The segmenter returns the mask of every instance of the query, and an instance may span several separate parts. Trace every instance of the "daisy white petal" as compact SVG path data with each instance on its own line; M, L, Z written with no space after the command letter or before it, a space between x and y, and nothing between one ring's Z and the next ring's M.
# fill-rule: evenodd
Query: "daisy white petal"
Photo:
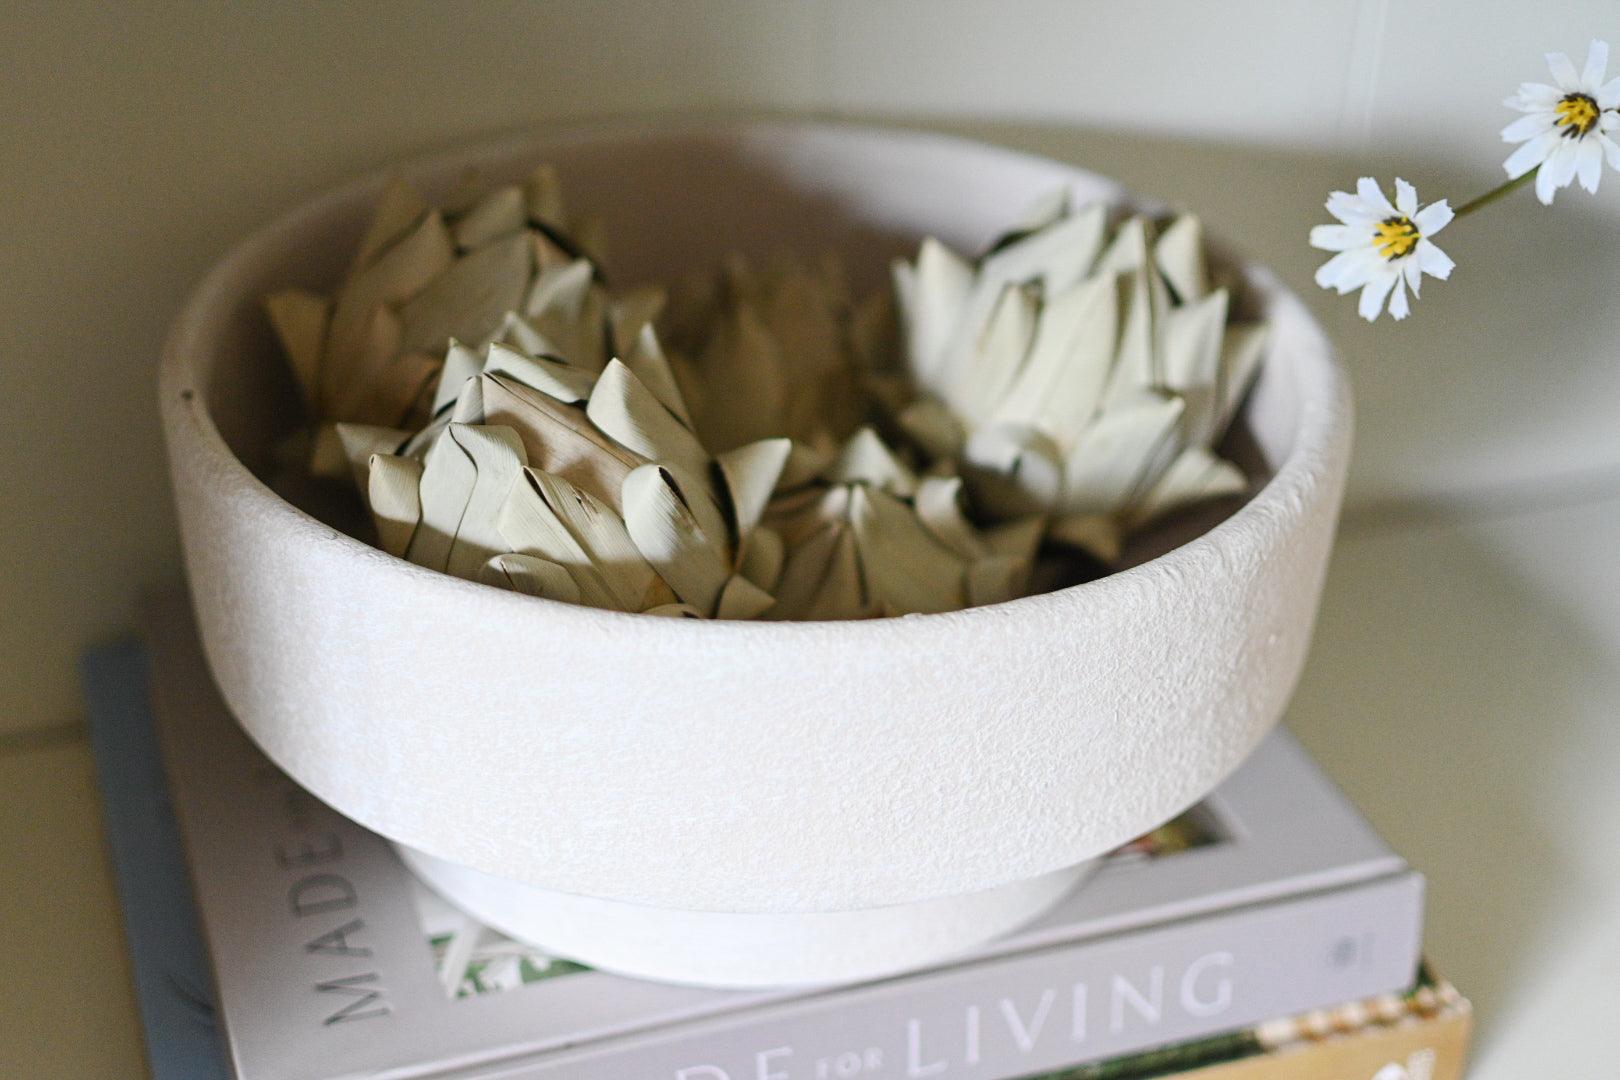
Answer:
M1389 312L1396 321L1404 320L1411 312L1404 279L1398 276L1390 299Z
M1555 130L1548 130L1519 146L1504 163L1504 168L1510 179L1515 179L1542 164L1562 140Z
M1383 310L1384 304L1400 275L1395 271L1389 271L1380 274L1363 287L1358 306L1358 312L1362 318L1368 321L1374 321Z
M1336 252L1343 251L1362 242L1364 230L1342 225L1324 225L1313 227L1310 233L1309 241L1312 246L1319 249Z
M1556 190L1566 187L1573 181L1577 165L1578 141L1563 139L1551 153L1536 175L1536 190L1538 198L1543 204L1551 205Z
M1416 258L1409 258L1401 261L1400 265L1404 284L1410 288L1414 298L1419 298L1422 273L1420 261Z
M1509 107L1527 111L1551 110L1564 94L1559 88L1543 83L1521 83L1516 96L1505 99L1504 104Z
M1441 280L1448 279L1455 264L1438 246L1427 240L1422 240L1418 244L1415 252L1418 266L1424 273Z
M1410 217L1417 213L1417 197L1415 187L1404 179L1396 178L1395 183L1396 194L1395 205L1401 214Z
M1335 290L1341 295L1361 286L1368 280L1369 272L1377 268L1377 260L1367 258L1366 253L1360 248L1352 251L1341 252L1320 267L1315 274L1315 281L1322 288Z
M1376 212L1366 207L1358 197L1347 192L1338 191L1331 193L1326 205L1327 210L1341 222L1351 225L1359 225L1378 220L1379 216Z
M1587 139L1581 141L1576 150L1576 173L1580 184L1588 193L1596 193L1602 173L1603 157L1603 150L1597 139Z
M1580 90L1580 80L1572 62L1565 53L1547 53L1546 61L1557 86L1567 93Z
M1374 211L1380 217L1392 216L1397 212L1374 179L1370 177L1361 177L1357 183L1357 194L1361 201Z
M1620 76L1604 84L1597 90L1595 95L1601 108L1608 110L1620 107Z
M1535 177L1535 189L1538 200L1544 205L1551 205L1557 188L1551 166L1552 157L1549 157L1538 170Z
M1555 126L1557 121L1557 114L1549 110L1532 112L1517 119L1502 129L1501 137L1504 142L1520 142L1531 139Z
M1580 88L1588 92L1596 91L1603 82L1607 67L1609 48L1608 43L1594 39L1590 44L1586 61L1581 74Z
M1424 237L1431 236L1442 230L1453 220L1454 214L1447 200L1443 199L1431 204L1412 216L1412 220Z
M1602 147L1605 158L1610 167L1620 171L1620 144L1606 135L1599 135L1598 142Z

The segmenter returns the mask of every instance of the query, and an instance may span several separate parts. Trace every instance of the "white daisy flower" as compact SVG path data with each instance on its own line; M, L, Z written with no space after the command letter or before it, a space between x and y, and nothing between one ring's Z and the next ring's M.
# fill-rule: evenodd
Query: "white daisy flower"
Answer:
M1527 114L1502 129L1503 141L1522 143L1503 164L1510 178L1517 178L1540 166L1535 183L1538 200L1550 205L1557 189L1567 187L1576 177L1588 192L1597 192L1604 160L1620 171L1620 146L1609 134L1620 126L1620 77L1604 83L1608 58L1608 44L1593 40L1583 70L1578 74L1568 56L1561 53L1547 53L1547 63L1557 86L1524 82L1516 95L1504 103Z
M1445 280L1455 265L1430 239L1450 222L1454 213L1444 199L1419 209L1415 187L1402 179L1395 180L1396 198L1392 205L1373 178L1359 179L1356 194L1333 192L1325 207L1342 224L1317 226L1309 233L1311 246L1338 253L1318 270L1314 278L1321 287L1334 289L1341 295L1360 288L1359 314L1367 320L1376 320L1388 299L1388 310L1397 321L1405 318L1410 310L1406 290L1409 285L1414 296L1419 295L1422 274Z

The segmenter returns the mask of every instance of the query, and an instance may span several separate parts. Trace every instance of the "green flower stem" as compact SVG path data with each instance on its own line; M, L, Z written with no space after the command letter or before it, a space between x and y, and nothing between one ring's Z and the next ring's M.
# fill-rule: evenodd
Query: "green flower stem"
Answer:
M1454 210L1454 218L1461 218L1502 198L1519 188L1525 186L1534 179L1541 166L1538 167L1487 192Z

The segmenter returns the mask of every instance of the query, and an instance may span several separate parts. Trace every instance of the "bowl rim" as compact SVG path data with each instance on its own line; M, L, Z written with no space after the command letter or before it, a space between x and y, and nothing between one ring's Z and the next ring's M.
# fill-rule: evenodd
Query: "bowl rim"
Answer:
M1268 346L1265 363L1288 363L1299 400L1289 450L1270 476L1239 508L1209 528L1159 555L1093 580L991 604L948 611L859 620L804 620L782 621L654 618L519 594L423 567L380 550L327 524L276 493L236 455L221 434L197 385L197 358L217 348L217 331L227 323L239 275L285 245L288 237L337 208L377 193L393 178L421 176L482 161L510 161L527 153L542 162L546 152L580 144L644 141L675 137L743 139L751 135L809 133L834 139L879 140L948 149L1066 171L1072 181L1090 180L1115 204L1152 210L1155 206L1105 176L1066 161L958 135L881 124L813 119L625 119L527 128L402 159L327 188L264 223L227 250L189 292L172 321L162 347L159 378L160 406L171 438L183 438L204 455L216 480L232 486L265 520L285 526L289 540L310 539L390 569L450 600L472 588L483 603L521 605L510 610L628 633L680 626L679 633L731 640L791 639L837 626L841 634L883 636L892 646L896 630L991 628L993 622L1044 607L1079 604L1107 593L1133 590L1167 571L1192 571L1223 553L1251 547L1258 535L1280 544L1289 532L1280 506L1311 498L1322 482L1314 466L1331 457L1334 443L1348 437L1352 407L1348 384L1330 342L1298 297L1268 269L1245 259L1216 235L1209 244L1229 257L1261 299L1273 326L1286 321L1293 332L1286 352Z

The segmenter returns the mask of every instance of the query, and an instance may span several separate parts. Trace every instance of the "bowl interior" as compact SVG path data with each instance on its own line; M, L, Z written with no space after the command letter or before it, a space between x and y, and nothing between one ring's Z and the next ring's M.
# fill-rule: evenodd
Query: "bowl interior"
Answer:
M473 169L492 184L518 180L543 161L557 166L570 209L602 220L608 245L603 267L611 283L667 282L687 272L711 270L735 252L760 260L783 251L840 255L856 293L885 286L890 259L909 254L929 234L968 254L980 251L1029 204L1060 186L1072 189L1077 204L1099 199L1125 203L1119 187L1081 169L980 144L926 134L824 125L762 123L729 127L614 127L526 137L397 169L437 200ZM325 196L262 231L244 247L234 291L215 311L217 348L192 358L195 389L228 448L261 479L274 471L275 447L307 421L260 301L265 294L291 285L328 293L335 287L391 173L366 178ZM1251 475L1251 499L1288 456L1295 440L1301 402L1296 380L1284 364L1268 363L1222 451ZM1187 512L1137 536L1126 553L1126 565L1144 562L1207 530L1243 505L1237 498ZM351 532L367 528L363 520L298 487L279 487L281 494L314 515ZM1273 287L1264 273L1246 270L1248 307L1267 308ZM1216 246L1214 267L1238 272ZM1066 583L1061 569L1050 584Z

